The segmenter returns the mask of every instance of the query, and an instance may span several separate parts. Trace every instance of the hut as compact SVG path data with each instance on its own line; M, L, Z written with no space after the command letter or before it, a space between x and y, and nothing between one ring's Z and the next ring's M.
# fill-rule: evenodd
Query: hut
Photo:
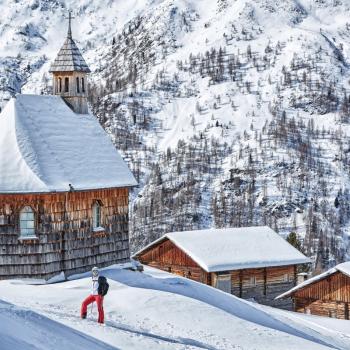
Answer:
M292 302L285 300L275 300L276 296L296 285L297 268L298 264L308 263L310 260L288 243L284 239L271 229L267 227L247 227L245 228L235 228L215 229L168 233L136 253L133 257L144 264L186 277L217 288L245 299L253 299L259 303L288 309L292 308Z
M51 67L54 84L54 95L17 95L8 102L0 115L0 279L29 277L48 279L63 271L66 275L83 272L95 265L100 267L129 260L128 208L129 189L136 185L136 181L122 158L94 116L88 113L87 100L87 75L90 71L72 37L70 19L68 33L63 46Z
M293 299L294 310L303 313L349 320L350 288L350 262L345 262L334 267L325 272L306 280L290 290L278 296L277 300L289 298Z

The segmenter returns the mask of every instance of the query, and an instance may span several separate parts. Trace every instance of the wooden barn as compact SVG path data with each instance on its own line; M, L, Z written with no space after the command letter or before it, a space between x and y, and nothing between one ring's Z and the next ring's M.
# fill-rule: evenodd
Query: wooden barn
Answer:
M279 296L278 299L292 298L295 311L303 313L329 317L349 320L350 286L350 261L339 265L319 275L313 277Z
M278 295L296 285L297 265L311 262L307 258L271 229L267 227L248 227L246 228L237 228L215 229L169 233L137 252L133 257L144 264L183 276L212 286L245 299L253 299L260 303L288 309L292 307L291 301L282 299L274 300Z
M96 265L100 267L129 260L128 209L129 189L137 184L134 177L95 117L88 113L86 76L90 71L74 41L71 34L70 22L66 40L51 68L54 82L54 95L18 95L9 101L0 115L0 279L29 277L49 279L62 271L67 275L85 271Z

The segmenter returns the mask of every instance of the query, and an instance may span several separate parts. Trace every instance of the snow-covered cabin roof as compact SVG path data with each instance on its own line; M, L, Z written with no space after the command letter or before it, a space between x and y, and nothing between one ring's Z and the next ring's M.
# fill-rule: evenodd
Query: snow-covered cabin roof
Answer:
M286 241L269 227L261 226L259 227L229 228L200 230L168 233L141 250L134 255L136 258L163 241L168 239L189 256L200 266L207 272L228 271L233 270L264 267L281 266L307 263L311 261Z
M50 72L82 72L89 73L91 72L82 55L76 44L72 38L72 37L69 33L63 45L57 55L55 59L50 68Z
M345 262L338 265L322 273L307 280L303 282L286 292L276 297L276 299L278 299L291 296L293 293L309 285L322 280L337 272L340 272L349 277L350 277L350 260L349 262Z
M60 96L19 95L9 101L0 115L0 193L35 193L61 191L68 191L70 183L75 190L81 190L136 186L136 181L122 158L97 120L93 115L75 114L66 104Z

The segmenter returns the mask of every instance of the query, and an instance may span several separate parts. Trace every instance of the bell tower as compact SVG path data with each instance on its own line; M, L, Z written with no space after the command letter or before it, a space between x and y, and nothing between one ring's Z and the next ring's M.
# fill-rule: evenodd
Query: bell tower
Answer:
M69 11L68 22L68 28L67 37L56 58L50 67L50 71L53 75L53 95L60 95L74 112L80 114L84 114L88 113L87 98L87 75L91 72L72 37L71 23L72 19L71 11Z

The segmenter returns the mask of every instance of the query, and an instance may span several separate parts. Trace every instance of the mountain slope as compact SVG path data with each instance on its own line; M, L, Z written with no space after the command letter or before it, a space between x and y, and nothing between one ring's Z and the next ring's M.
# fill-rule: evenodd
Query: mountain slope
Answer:
M132 245L134 250L167 231L216 226L268 225L284 234L295 230L303 242L305 252L314 258L320 268L348 259L349 205L349 86L350 42L349 5L345 2L326 0L318 2L303 0L272 1L236 0L167 0L122 2L82 1L78 7L71 1L22 1L9 5L3 2L0 7L9 17L0 26L1 69L0 88L3 98L23 84L22 92L50 92L48 68L63 39L62 28L66 27L64 15L71 7L76 15L73 33L94 73L91 77L90 96L91 107L128 162L140 184L134 195L131 210Z

